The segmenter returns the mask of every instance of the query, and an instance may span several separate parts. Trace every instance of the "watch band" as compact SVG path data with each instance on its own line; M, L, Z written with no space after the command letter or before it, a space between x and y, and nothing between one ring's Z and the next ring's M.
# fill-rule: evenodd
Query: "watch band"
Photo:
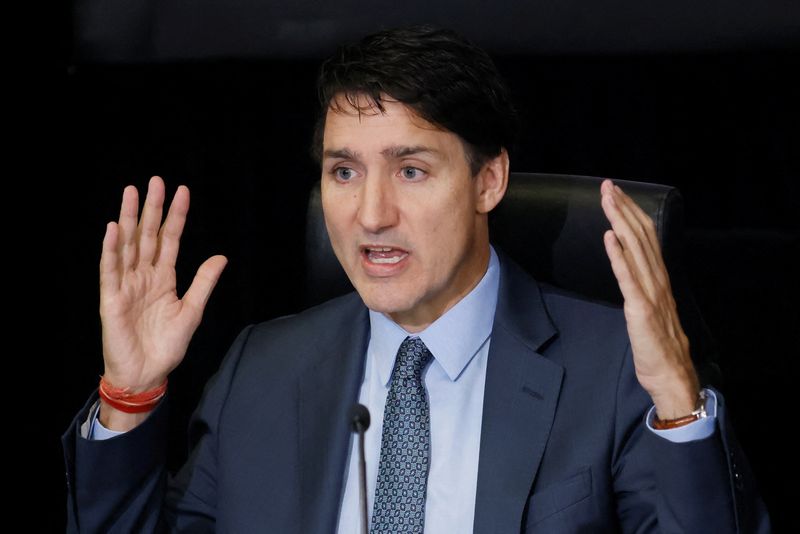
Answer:
M705 390L701 390L698 396L697 407L691 414L673 419L660 419L656 413L652 423L652 427L657 430L667 430L677 428L688 424L708 416L706 409L706 404L707 396Z

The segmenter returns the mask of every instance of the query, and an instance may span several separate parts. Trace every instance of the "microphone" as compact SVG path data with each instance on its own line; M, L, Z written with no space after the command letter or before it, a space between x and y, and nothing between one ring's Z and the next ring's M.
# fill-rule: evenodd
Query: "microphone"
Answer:
M366 495L366 470L364 444L364 433L369 428L370 422L370 415L368 409L360 403L356 403L351 409L350 414L351 429L359 435L359 457L360 499L362 534L367 534L368 521Z

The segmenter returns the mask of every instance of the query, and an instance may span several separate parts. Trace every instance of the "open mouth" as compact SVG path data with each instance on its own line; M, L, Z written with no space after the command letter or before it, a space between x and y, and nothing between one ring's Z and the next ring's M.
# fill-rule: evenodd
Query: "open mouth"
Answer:
M364 246L362 249L362 253L370 263L377 264L397 264L409 255L409 253L402 249L391 247L369 246Z

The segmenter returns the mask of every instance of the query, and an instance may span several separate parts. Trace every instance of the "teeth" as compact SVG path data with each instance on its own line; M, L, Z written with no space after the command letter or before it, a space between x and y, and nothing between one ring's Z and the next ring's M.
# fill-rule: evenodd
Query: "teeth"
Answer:
M388 258L370 258L370 262L378 264L393 264L397 263L407 256L406 255L399 256Z
M369 261L374 264L386 264L390 265L398 263L407 257L409 253L390 247L365 247L365 251Z

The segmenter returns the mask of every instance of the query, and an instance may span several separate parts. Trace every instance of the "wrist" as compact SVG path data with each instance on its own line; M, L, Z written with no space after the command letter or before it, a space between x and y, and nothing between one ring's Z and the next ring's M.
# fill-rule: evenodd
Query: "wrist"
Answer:
M159 403L166 393L168 380L166 379L159 386L142 391L136 391L129 387L120 387L108 381L105 376L101 376L98 389L99 396L104 403L118 411L130 414L136 414L149 412Z
M97 420L106 429L118 432L126 432L135 428L143 422L150 414L150 412L134 413L126 413L115 408L100 398L100 407L97 416Z
M140 377L136 379L132 379L124 373L115 373L106 366L104 372L100 377L102 382L104 381L106 385L120 390L124 390L128 393L135 394L153 390L163 385L168 379L168 375L151 377Z
M686 391L679 394L675 394L668 397L654 397L653 399L656 410L656 417L663 420L678 418L689 414L696 409L699 391Z
M657 387L654 383L648 392L656 408L657 418L664 420L675 419L689 414L696 409L700 390L699 382L693 368L679 373L671 379L660 380Z

